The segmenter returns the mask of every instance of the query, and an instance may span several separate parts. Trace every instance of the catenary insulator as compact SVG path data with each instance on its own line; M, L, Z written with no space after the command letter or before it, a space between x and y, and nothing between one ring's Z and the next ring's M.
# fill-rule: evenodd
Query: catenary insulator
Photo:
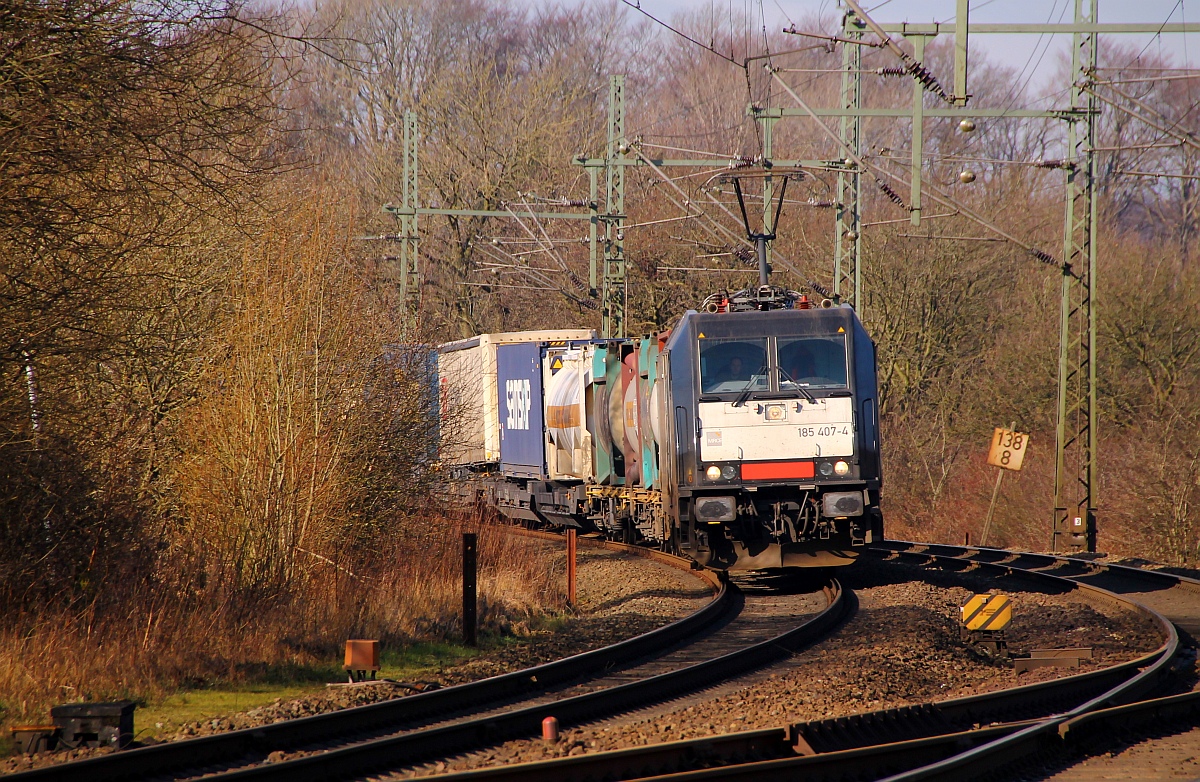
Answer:
M876 183L880 190L894 203L902 207L907 208L907 204L903 200L887 183L880 179L876 178Z

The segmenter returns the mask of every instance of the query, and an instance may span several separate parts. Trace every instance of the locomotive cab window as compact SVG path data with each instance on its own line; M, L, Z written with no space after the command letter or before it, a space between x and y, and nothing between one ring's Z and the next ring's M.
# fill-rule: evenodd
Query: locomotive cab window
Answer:
M778 365L780 369L780 385L783 390L799 387L812 388L835 388L847 386L846 336L842 334L818 337L778 337Z
M744 338L740 339L700 339L700 352L701 386L703 393L738 393L750 390L769 390L767 339Z

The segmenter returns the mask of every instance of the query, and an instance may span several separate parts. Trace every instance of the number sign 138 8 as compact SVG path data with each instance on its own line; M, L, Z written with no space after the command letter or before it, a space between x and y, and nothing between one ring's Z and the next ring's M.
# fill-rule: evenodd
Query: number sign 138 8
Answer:
M1021 469L1025 453L1029 440L1029 434L997 427L995 428L987 461L989 465L1016 471Z

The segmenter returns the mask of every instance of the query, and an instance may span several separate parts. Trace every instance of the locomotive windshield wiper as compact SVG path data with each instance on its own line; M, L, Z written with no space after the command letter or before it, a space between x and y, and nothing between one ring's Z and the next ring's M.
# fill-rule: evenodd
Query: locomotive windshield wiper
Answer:
M756 379L759 373L766 369L766 365L759 367L759 370L752 374L746 386L731 406L735 408L745 405L750 396L753 392Z
M806 400L814 404L816 400L806 388L796 380L789 375L782 367L777 367L781 380L780 385L782 389L782 381L785 379L793 384Z

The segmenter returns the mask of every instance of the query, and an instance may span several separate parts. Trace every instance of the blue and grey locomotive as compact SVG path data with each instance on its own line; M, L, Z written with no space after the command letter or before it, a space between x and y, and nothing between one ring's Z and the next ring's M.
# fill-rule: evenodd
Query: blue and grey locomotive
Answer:
M802 306L732 313L687 313L666 343L661 362L670 381L664 389L670 415L670 454L663 461L662 490L678 531L678 547L703 565L732 569L839 564L850 560L856 548L883 537L882 516L878 510L881 475L874 347L851 307L806 308Z

